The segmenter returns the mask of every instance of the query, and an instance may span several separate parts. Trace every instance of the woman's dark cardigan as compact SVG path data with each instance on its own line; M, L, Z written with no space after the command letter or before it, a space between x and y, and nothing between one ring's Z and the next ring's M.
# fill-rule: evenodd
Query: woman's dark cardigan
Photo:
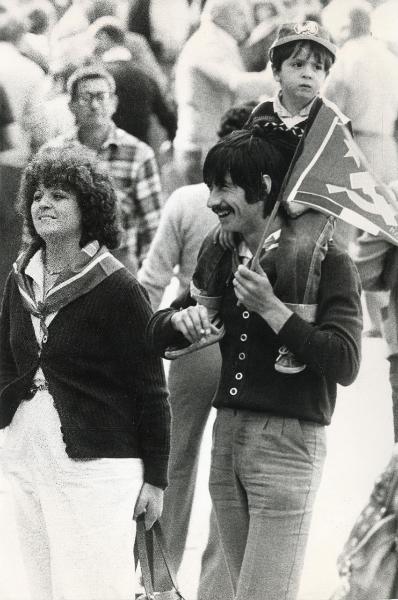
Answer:
M145 290L126 269L121 269L108 277L92 290L81 296L59 311L49 326L48 340L41 351L36 340L30 314L24 307L13 274L9 276L4 294L0 328L0 429L9 425L20 402L32 396L31 385L38 366L42 368L61 421L61 429L68 456L77 460L105 457L142 457L144 464L144 480L163 489L167 484L167 467L169 450L170 416L165 379L161 360L147 349L144 339L144 331L152 313Z

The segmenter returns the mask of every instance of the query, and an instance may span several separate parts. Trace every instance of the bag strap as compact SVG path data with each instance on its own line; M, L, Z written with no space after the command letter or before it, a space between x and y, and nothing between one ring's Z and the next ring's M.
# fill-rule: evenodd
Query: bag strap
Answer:
M167 553L167 546L164 534L159 521L156 521L153 526L153 533L156 540L162 556L163 560L165 566L171 583L173 588L179 593L178 590L175 573L171 566Z
M146 532L145 528L144 515L140 515L137 519L137 531L136 536L138 556L141 568L145 592L149 600L154 600L154 592L150 567L149 563L147 543L146 540Z
M148 598L150 600L154 599L154 591L148 553L147 536L150 531L159 548L161 557L169 578L172 587L183 600L177 586L176 579L173 569L171 568L166 548L167 547L165 538L159 522L155 522L151 529L147 532L145 526L144 515L140 515L137 519L137 547L145 591Z

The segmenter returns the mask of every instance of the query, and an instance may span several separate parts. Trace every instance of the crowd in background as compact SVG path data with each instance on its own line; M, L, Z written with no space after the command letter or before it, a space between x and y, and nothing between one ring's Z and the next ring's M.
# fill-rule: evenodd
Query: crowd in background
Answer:
M398 12L396 0L386 2L298 0L247 0L247 13L241 16L233 7L233 2L206 2L202 0L169 0L166 8L163 0L26 0L0 2L0 84L8 98L11 113L8 117L2 107L3 143L1 155L1 215L2 247L0 263L0 288L20 244L20 223L13 207L21 171L31 156L46 142L73 129L76 118L69 106L68 79L81 65L103 65L115 78L118 103L113 119L117 126L152 147L159 167L162 189L162 204L179 185L201 182L201 165L207 151L216 140L219 121L227 109L241 102L273 96L276 90L268 60L268 50L281 22L311 20L323 22L341 48L340 56L327 83L325 92L352 121L357 140L378 174L385 180L397 179L396 139L392 134L398 109L398 80L393 76L398 52L395 34ZM157 220L151 228L151 239L157 226ZM5 143L6 130L10 146Z

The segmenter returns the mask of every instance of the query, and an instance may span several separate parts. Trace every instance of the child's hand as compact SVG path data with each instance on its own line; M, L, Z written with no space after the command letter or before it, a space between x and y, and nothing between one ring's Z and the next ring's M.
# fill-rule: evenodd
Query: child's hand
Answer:
M234 232L227 232L222 229L221 225L218 225L214 233L213 238L214 244L219 244L225 250L234 250L235 246L234 239Z
M183 310L174 313L171 319L171 322L174 329L182 333L187 340L191 343L197 342L202 338L210 336L212 332L212 329L207 309L204 305L197 304L196 306L190 306Z

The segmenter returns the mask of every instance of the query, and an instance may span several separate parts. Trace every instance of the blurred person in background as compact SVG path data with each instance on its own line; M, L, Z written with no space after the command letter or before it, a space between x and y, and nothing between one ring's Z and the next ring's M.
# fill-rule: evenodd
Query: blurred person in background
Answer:
M373 293L377 292L386 295L386 301L381 314L381 327L386 344L385 353L389 363L389 378L392 395L392 407L394 442L398 444L398 255L397 248L379 235L372 235L368 233L362 233L358 238L354 253L354 258L360 275L363 288L367 291ZM389 183L398 203L398 180Z
M159 58L166 71L170 74L175 62L179 55L185 42L196 27L197 28L200 15L200 8L197 0L168 0L166 9L164 4L164 0L151 0L150 5L150 18L153 42L158 49L159 54Z
M174 155L177 178L183 183L196 183L201 181L201 165L208 150L217 140L216 134L221 117L227 109L239 102L255 99L271 90L273 84L265 71L257 72L247 72L239 49L249 36L254 25L252 8L248 0L207 0L202 13L199 27L185 44L177 60L175 71L175 97L177 104L178 120L177 133L174 142Z
M220 375L221 357L218 345L214 344L197 352L183 356L169 365L168 382L172 412L172 429L169 474L169 485L165 494L162 526L170 553L172 564L176 573L181 565L187 536L197 476L201 443ZM139 280L147 290L154 310L159 308L164 292L175 273L178 280L178 296L188 286L193 274L199 249L206 235L217 226L217 218L207 207L209 191L204 182L181 187L172 193L163 210L161 220L148 254L138 275ZM232 600L233 593L220 543L214 512L211 512L207 545L203 553L197 600ZM257 102L253 101L232 107L222 117L218 132L220 138L241 127L246 123Z
M373 173L386 184L398 178L398 145L394 134L398 111L398 59L388 48L385 42L374 38L371 31L372 6L364 0L345 0L344 6L340 0L333 0L323 11L322 19L326 26L330 27L340 47L337 59L323 89L324 96L333 101L351 119L355 141L363 152ZM385 294L365 290L364 294L370 321L369 327L364 333L369 336L381 336L381 311L386 301ZM340 222L337 227L337 241L351 247L356 244L357 231L353 227Z
M17 139L14 119L9 100L5 89L0 84L0 154L3 152L12 148L17 144Z
M385 42L393 53L398 57L398 38L397 34L398 28L398 2L395 0L379 1L371 16L371 27L374 37Z
M23 37L19 46L20 50L40 66L46 74L50 69L50 32L56 21L56 13L52 3L48 0L33 0L26 5L25 14L26 33Z
M0 187L1 193L0 200L0 296L2 295L7 276L15 257L19 243L20 237L20 221L17 217L14 204L12 195L7 194L11 191L9 186L10 180L10 170L2 165L2 157L3 153L17 146L18 142L18 133L7 95L3 87L0 85Z
M116 86L112 75L101 67L88 66L77 69L68 81L69 107L75 118L76 125L70 132L52 139L43 147L42 152L54 148L82 146L90 149L104 165L111 177L117 193L123 231L120 245L114 254L131 272L135 273L146 255L159 223L162 205L161 187L158 169L153 150L146 144L116 126L112 119L117 107Z
M127 23L129 31L140 34L145 37L160 63L169 72L190 32L200 8L197 0L169 0L166 6L163 0L130 0Z
M87 16L87 11L91 4L91 0L72 0L72 2L57 21L51 31L50 41L51 55L51 71L59 71L65 63L71 62L77 65L81 65L87 53L87 30L90 23Z
M48 93L45 106L48 120L49 136L49 140L59 135L68 133L72 130L75 124L75 118L69 107L69 96L67 86L68 80L77 68L75 64L65 63L59 71L51 73L51 88Z
M127 30L127 23L118 16L118 4L117 0L92 0L87 8L86 13L89 23L92 24L99 19L103 17L115 17L119 26L121 26L125 35L125 43L131 55L131 59L135 65L146 73L153 79L154 79L163 92L167 91L169 84L165 74L159 64L145 37L140 34L131 32Z
M351 120L355 139L365 156L373 172L385 183L398 179L398 147L394 137L395 122L398 116L398 59L387 47L383 41L374 38L371 31L371 20L372 6L364 0L346 0L344 12L339 5L340 31L335 32L340 47L337 59L323 88L323 94L335 103ZM323 21L327 28L334 4L333 0L323 12Z
M14 120L14 125L9 125L12 129L13 142L10 148L4 147L0 157L0 196L1 216L0 294L5 282L6 273L10 268L19 248L21 236L21 221L15 210L15 206L21 174L29 158L48 138L49 134L45 103L46 80L42 69L20 51L19 46L25 34L24 16L22 11L16 4L0 2L0 85L6 94Z
M114 17L103 17L98 19L90 26L89 31L94 41L95 54L102 61L105 68L111 73L115 80L118 103L113 119L116 125L146 143L150 143L150 133L151 117L156 116L159 123L164 129L170 142L174 139L177 123L175 111L155 81L143 71L137 67L127 46L125 32L119 20Z
M48 136L46 115L44 106L46 82L42 69L31 60L23 55L19 49L19 44L25 33L25 28L22 11L17 7L0 3L0 83L4 88L7 94L15 120L19 127L21 134L19 138L16 151L11 151L7 157L8 163L23 167L29 158L46 140ZM3 156L3 164L7 158Z

